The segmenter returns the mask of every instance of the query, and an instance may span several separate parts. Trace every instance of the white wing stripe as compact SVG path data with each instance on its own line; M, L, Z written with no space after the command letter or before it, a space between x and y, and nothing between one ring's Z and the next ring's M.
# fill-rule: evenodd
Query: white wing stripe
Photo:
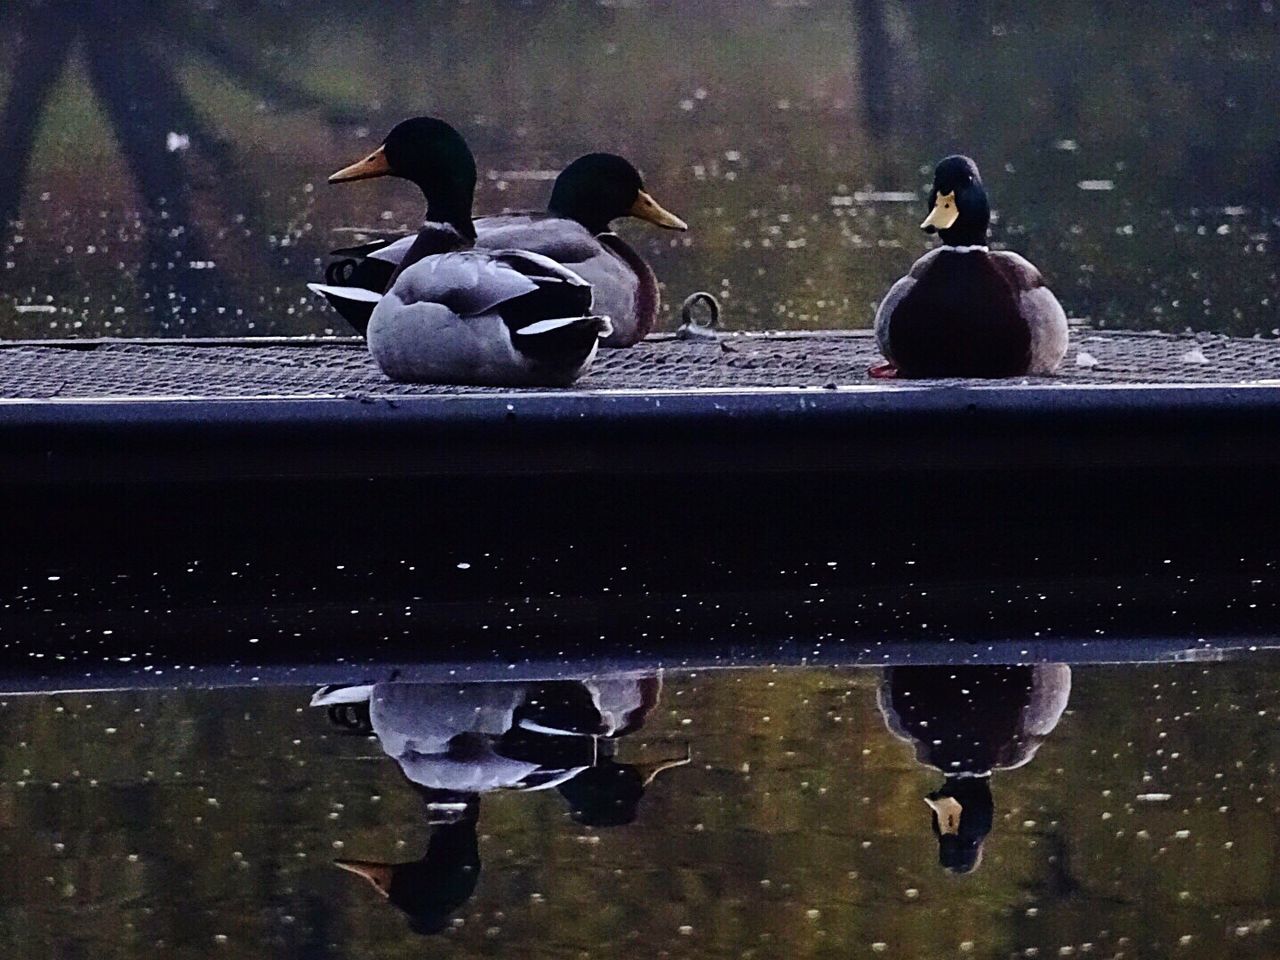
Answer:
M518 329L514 332L520 335L535 335L549 332L569 326L580 322L587 318L579 317L571 317L542 320Z
M314 293L328 297L333 297L345 300L372 303L377 303L383 296L377 292L357 287L336 286L314 283L308 283L306 287Z

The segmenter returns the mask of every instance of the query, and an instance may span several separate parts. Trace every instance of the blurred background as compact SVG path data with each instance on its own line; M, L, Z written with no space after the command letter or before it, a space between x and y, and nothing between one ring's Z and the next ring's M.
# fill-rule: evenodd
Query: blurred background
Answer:
M443 0L11 0L0 6L0 337L304 335L347 332L341 320L302 286L321 275L327 251L362 237L417 228L423 203L414 187L396 180L328 187L325 175L366 153L398 119L423 112L442 116L461 128L480 162L477 213L544 206L554 174L579 153L601 149L623 153L644 170L651 192L693 228L677 236L628 222L621 229L653 262L666 290L664 326L672 326L672 305L697 288L721 296L730 328L865 328L882 293L929 244L918 227L934 161L963 150L979 160L995 209L993 241L1024 253L1041 267L1070 314L1100 326L1277 336L1280 209L1280 26L1271 0L1183 0L1149 8L1100 0L1066 0L1052 5L936 0L492 0L480 4Z

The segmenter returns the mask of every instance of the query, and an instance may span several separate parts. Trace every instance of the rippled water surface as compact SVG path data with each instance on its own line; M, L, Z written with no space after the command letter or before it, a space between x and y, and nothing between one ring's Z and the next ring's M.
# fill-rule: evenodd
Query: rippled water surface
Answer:
M1260 655L1238 663L1095 666L923 666L870 669L637 670L554 680L498 683L413 682L390 675L351 677L363 686L93 693L3 698L0 761L0 855L9 866L0 920L8 957L473 957L487 956L858 957L1275 957L1277 950L1277 718L1280 714L1280 662Z
M1165 3L1158 10L1081 0L1045 5L849 0L669 2L335 2L331 0L10 0L0 12L0 331L5 336L322 334L347 331L327 308L308 299L302 284L319 276L326 251L364 235L415 228L423 204L403 182L327 187L324 176L367 152L396 120L429 111L457 123L480 159L479 212L541 206L556 172L575 156L598 148L624 153L643 168L655 197L691 222L691 232L674 237L632 222L620 228L655 264L671 304L697 288L720 295L732 328L866 327L884 290L927 245L917 227L933 161L957 149L974 155L984 170L996 213L994 238L1038 262L1070 314L1103 326L1274 334L1278 276L1276 233L1280 204L1280 117L1275 110L1280 36L1274 4L1257 0Z

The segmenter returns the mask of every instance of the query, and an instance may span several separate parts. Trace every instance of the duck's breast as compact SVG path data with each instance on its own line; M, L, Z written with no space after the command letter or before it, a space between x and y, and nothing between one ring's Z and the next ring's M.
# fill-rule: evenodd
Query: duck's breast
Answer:
M609 315L614 319L614 332L601 343L607 347L628 347L640 341L652 330L660 307L660 295L656 275L649 265L632 246L615 234L609 233L598 236L602 249L601 254L584 264L579 272L598 291L595 311Z
M914 377L1001 377L1022 375L1028 371L1031 355L1031 331L1021 311L1019 295L1005 273L994 264L990 255L980 251L956 252L943 249L933 257L894 307L888 321L888 339L891 355L904 374Z

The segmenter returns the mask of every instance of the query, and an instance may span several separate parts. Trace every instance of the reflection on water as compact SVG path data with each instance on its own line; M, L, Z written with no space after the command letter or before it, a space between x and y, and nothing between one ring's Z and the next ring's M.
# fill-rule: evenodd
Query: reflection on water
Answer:
M635 821L645 791L662 771L689 763L689 756L662 762L623 763L614 756L618 739L638 730L657 704L662 681L657 675L616 675L575 681L445 684L389 683L321 690L312 699L312 706L328 706L330 719L344 728L373 733L384 752L394 760L419 795L432 832L425 854L416 861L389 863L366 860L338 860L336 865L369 881L379 893L409 916L412 928L419 933L439 932L475 890L481 865L476 838L482 796L497 790L524 792L554 790L565 800L572 820L591 827L621 826Z
M319 275L325 252L365 235L404 231L421 217L420 198L402 183L329 191L322 180L403 116L429 111L456 121L480 158L479 212L542 207L554 172L579 153L606 148L632 158L694 229L677 239L625 228L667 283L667 311L692 289L711 289L723 298L730 327L853 327L869 325L873 303L927 244L916 227L931 164L960 149L981 163L995 204L994 236L1040 264L1069 312L1102 325L1271 333L1279 287L1275 235L1280 192L1280 117L1272 107L1280 36L1272 3L1165 3L1159 16L1094 0L1023 6L882 0L716 0L691 6L666 3L383 1L365 6L326 0L16 0L0 7L0 192L0 328L6 336L345 332L332 313L304 297L301 283Z
M897 736L915 746L916 760L943 773L945 782L926 798L939 844L940 865L956 873L969 873L981 863L984 842L993 827L994 805L991 787L992 772L1019 768L1032 760L1041 742L1055 728L1066 707L1070 692L1070 668L1062 663L1029 666L889 667L877 701L888 728Z
M59 695L5 700L0 768L0 849L11 879L0 899L0 936L12 956L102 956L419 957L448 944L449 956L677 955L690 957L975 956L1274 957L1278 804L1273 792L1280 661L1258 658L1212 665L890 667L883 670L797 669L608 674L575 679L489 683L381 681L348 687Z

